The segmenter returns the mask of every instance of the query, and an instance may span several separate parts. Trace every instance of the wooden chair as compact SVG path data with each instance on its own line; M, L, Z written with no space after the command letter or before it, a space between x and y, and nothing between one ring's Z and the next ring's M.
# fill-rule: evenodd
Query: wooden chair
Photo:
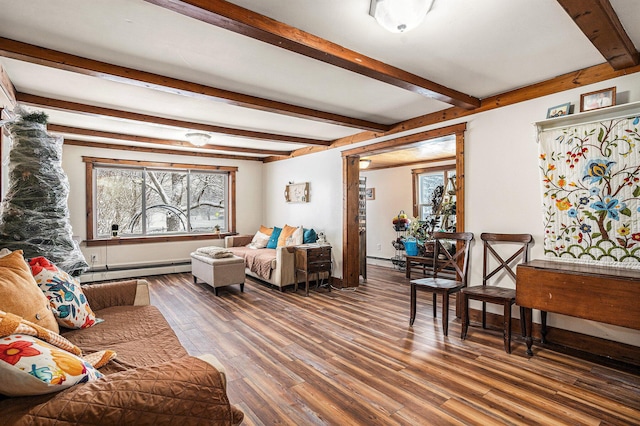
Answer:
M434 256L432 276L410 281L411 287L411 297L410 326L414 323L416 315L416 304L417 288L433 293L433 317L437 318L437 295L441 294L443 299L442 314L442 322L443 332L446 337L448 332L449 295L460 291L467 283L468 262L471 242L474 234L466 232L457 233L443 232L434 232ZM443 241L451 241L456 245L455 253L451 254L443 245ZM443 254L443 259L438 258Z
M482 301L482 328L486 330L486 303L503 305L503 335L505 352L511 353L511 306L515 304L516 290L507 288L487 285L490 279L496 276L502 270L513 279L514 283L516 279L515 268L511 266L519 257L523 263L528 260L528 249L533 239L530 234L508 234L482 233L481 237L484 246L483 275L483 281L481 286L470 286L461 290L462 312L462 321L461 338L466 339L469 323L469 312L468 303L469 299ZM494 249L495 244L504 244L517 245L518 250L505 260ZM523 336L525 335L525 322L524 309L520 308L521 325ZM491 270L490 264L493 257L499 264Z

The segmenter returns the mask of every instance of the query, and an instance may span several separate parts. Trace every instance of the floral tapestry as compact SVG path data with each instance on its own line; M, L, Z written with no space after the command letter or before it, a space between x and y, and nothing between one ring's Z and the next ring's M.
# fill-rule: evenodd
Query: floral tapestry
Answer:
M626 118L583 124L545 131L540 134L540 167L542 178L544 222L544 250L547 257L599 265L616 266L640 269L640 115Z

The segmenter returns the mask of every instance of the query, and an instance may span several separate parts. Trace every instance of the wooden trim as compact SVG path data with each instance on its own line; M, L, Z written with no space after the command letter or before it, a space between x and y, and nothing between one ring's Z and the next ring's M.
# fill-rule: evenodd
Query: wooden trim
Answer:
M104 143L82 141L70 139L64 139L64 145L76 146L124 151L156 153L170 155L181 155L194 157L228 159L235 160L258 161L262 161L262 157L244 156L237 155L219 154L212 153L187 151L159 148L142 147Z
M466 129L466 123L462 123L453 125L425 131L409 135L387 140L382 142L367 145L343 151L342 156L360 155L364 153L368 155L374 155L397 150L401 146L405 147L410 144L437 138L462 132Z
M155 236L135 237L121 237L105 239L87 239L85 243L87 247L112 246L138 244L163 243L185 241L193 241L206 240L223 239L227 235L232 235L235 233L231 232L230 233L210 234L196 234L174 235Z
M93 217L93 205L94 199L93 176L95 164L110 164L124 166L147 167L154 167L166 169L183 169L217 171L227 172L229 181L229 220L228 225L230 229L228 234L235 233L236 227L236 174L239 167L218 166L176 163L113 159L82 156L82 160L85 164L86 172L85 188L86 194L86 238L87 246L97 246L107 244L130 244L166 242L204 239L211 238L209 234L196 234L131 237L125 237L110 239L96 239ZM105 241L121 241L119 242L111 242L105 243Z
M329 141L285 135L230 128L206 124L179 120L126 111L83 104L44 97L18 92L17 99L19 102L39 107L67 111L72 111L88 115L106 116L126 120L158 124L190 130L199 130L207 132L224 134L243 137L253 139L326 146L332 143Z
M2 65L0 63L0 89L8 99L11 105L4 105L7 106L15 107L17 103L16 96L16 90L8 75Z
M236 182L236 175L237 171L230 171L229 178L229 192L228 196L230 200L230 231L234 233L237 231L236 224L236 196L237 192L236 191L237 187Z
M465 140L463 131L456 133L456 161L455 165L456 171L456 232L462 232L465 230L465 172L464 149L464 142Z
M580 29L607 61L613 69L619 70L640 64L640 56L633 43L624 29L618 17L609 0L558 0L559 3Z
M417 117L396 124L386 132L373 132L367 131L334 140L329 148L321 147L308 147L296 150L288 157L267 157L262 161L266 163L284 160L291 158L355 144L386 136L448 121L503 107L583 86L615 78L640 72L640 65L622 70L613 70L608 63L606 63L571 72L539 83L483 99L479 108L468 111L458 107L454 107Z
M239 93L139 70L81 57L58 51L1 37L0 38L0 55L10 58L53 68L82 74L139 87L195 98L211 100L217 102L305 119L361 129L378 130L384 130L389 129L387 125L344 116Z
M187 141L171 140L119 133L86 129L68 126L53 124L48 124L47 129L51 132L55 133L77 135L130 141L135 142L182 147L194 149L195 148L206 151L229 151L237 153L247 153L267 155L288 155L291 151L271 150L267 150L255 148L246 148L233 146L208 144L202 147L196 147ZM205 153L200 151L197 153ZM185 155L194 153L191 152Z
M359 192L359 155L343 157L343 241L342 247L343 267L342 287L359 287L359 255L359 206L358 202Z
M224 29L327 63L403 89L447 103L469 109L478 107L480 103L479 99L446 87L346 48L296 28L223 0L145 0L145 1Z
M82 156L82 161L86 163L101 164L110 164L124 166L128 166L173 169L192 169L214 171L237 172L239 167L225 166L220 166L196 164L166 162L133 160L115 159Z
M343 286L356 286L359 279L359 248L358 217L359 159L361 155L390 151L391 146L399 150L403 147L398 141L402 140L407 144L415 143L415 140L400 137L393 140L382 142L378 144L373 144L343 152L343 241L342 245L343 255ZM419 140L433 139L452 134L456 134L456 173L460 173L462 183L457 186L457 206L456 210L457 232L464 232L464 190L464 132L466 128L466 122L454 125L419 133ZM460 316L460 309L457 305L456 312ZM349 151L352 155L344 155ZM355 166L355 172L351 169Z
M93 239L95 235L94 223L93 218L93 200L94 196L93 181L93 172L94 170L93 163L87 162L85 165L86 174L85 172L85 191L86 213L86 236L87 240Z
M446 171L450 170L455 169L456 165L454 164L448 164L450 165L445 165L430 167L421 168L417 169L413 169L412 168L411 173L417 176L417 175L425 173L442 171ZM455 160L455 156L453 159Z

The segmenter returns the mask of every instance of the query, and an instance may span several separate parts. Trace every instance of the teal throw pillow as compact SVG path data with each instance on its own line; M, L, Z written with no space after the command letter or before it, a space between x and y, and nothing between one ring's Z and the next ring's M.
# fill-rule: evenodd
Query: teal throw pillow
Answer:
M303 238L303 244L308 244L315 243L317 240L317 234L314 229L304 229Z
M282 230L282 228L276 227L274 227L268 243L266 247L266 248L270 248L273 249L277 248L278 239Z

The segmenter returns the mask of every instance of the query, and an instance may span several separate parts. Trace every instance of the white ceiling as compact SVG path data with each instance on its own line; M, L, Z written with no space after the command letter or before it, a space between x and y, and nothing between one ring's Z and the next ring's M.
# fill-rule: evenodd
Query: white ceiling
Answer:
M227 90L388 125L447 108L451 105L198 21L141 0L0 0L0 36L84 57ZM421 26L406 34L387 33L368 14L370 0L233 0L236 4L370 57L471 96L484 98L560 75L606 61L555 0L437 0ZM359 133L361 129L303 119L145 88L2 57L0 62L18 92L180 120L329 141ZM52 123L83 128L182 141L189 129L162 126L46 109ZM610 0L635 47L640 46L640 0ZM306 145L215 134L213 144L251 148L291 151ZM127 141L106 139L101 142L134 145ZM75 140L99 140L74 135Z

